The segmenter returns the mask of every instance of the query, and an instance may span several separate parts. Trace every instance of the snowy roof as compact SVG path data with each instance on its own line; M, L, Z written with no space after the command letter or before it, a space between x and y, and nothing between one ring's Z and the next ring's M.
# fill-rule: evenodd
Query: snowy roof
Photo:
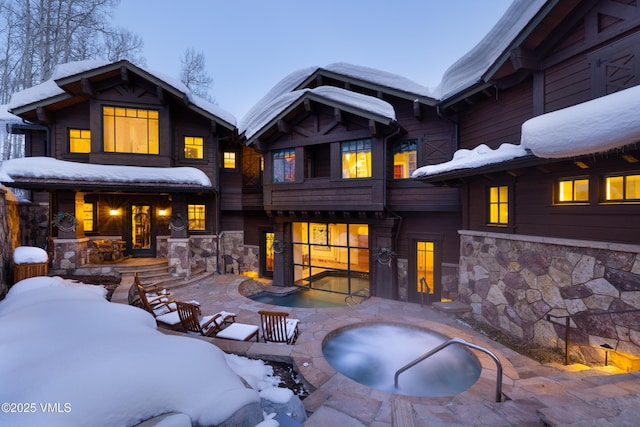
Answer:
M304 84L314 78L316 74L329 74L334 77L343 76L378 87L411 94L416 97L432 97L432 93L428 88L399 75L371 68L345 63L336 63L323 67L308 67L292 72L280 81L259 101L245 115L240 121L238 127L240 133L244 133L247 138L253 136L262 126L257 127L260 123L265 124L270 120L264 121L267 116L276 117L279 112L274 113L271 109L279 105L286 108L287 99L292 102L299 96L289 94L295 92L302 93ZM381 105L373 101L374 97L361 98L358 108L365 110L372 108L377 111ZM353 100L358 96L365 97L353 91L342 90L344 97ZM333 99L337 100L341 96L336 94ZM348 92L354 96L347 95ZM331 86L321 86L317 88ZM390 117L389 113L384 113ZM395 111L393 116L395 120ZM372 99L367 101L366 98Z
M383 100L332 86L320 86L312 89L304 89L287 92L261 103L261 110L256 110L243 122L245 137L249 140L273 120L288 109L299 102L304 98L308 98L336 105L343 109L362 114L370 114L380 120L386 119L387 124L396 120L395 110L392 105Z
M23 90L12 95L8 108L12 110L38 102L53 100L59 97L67 98L72 97L57 84L62 80L78 76L92 70L97 70L104 67L126 64L131 68L143 72L176 90L195 106L227 123L231 127L235 127L236 119L231 113L195 95L180 81L160 73L136 66L124 60L112 63L106 61L86 60L57 65L51 78L43 83Z
M28 157L6 160L0 166L0 182L10 185L17 179L32 178L43 180L56 180L74 182L91 182L148 184L183 185L211 188L211 182L205 173L198 169L191 167L181 167L169 168L151 167L107 165L80 163L60 160L47 157Z
M640 85L566 108L538 116L528 120L522 126L520 145L507 143L494 150L482 144L472 150L458 150L451 161L436 165L423 166L413 173L414 178L433 176L453 171L466 169L473 173L473 168L509 162L528 155L532 155L540 159L554 159L571 158L600 153L640 142L640 121L637 116L640 109Z
M13 114L8 111L8 104L2 104L4 105L0 105L0 122L8 123L22 123L23 121L21 118Z
M482 81L484 75L507 50L512 43L532 19L549 0L515 0L496 24L476 46L446 70L440 83L435 90L435 96L442 100L446 99Z

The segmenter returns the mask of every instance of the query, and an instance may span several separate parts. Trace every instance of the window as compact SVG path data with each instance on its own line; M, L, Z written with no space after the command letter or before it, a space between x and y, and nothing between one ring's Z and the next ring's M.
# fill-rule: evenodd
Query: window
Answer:
M118 153L153 154L159 154L159 111L130 108L109 107L105 106L103 109L103 123L104 151Z
M394 179L401 179L410 178L412 173L417 169L417 140L413 139L411 140L401 141L396 143L393 148Z
M588 178L571 178L558 181L557 186L557 191L556 202L560 203L564 203L587 202L589 199L589 182Z
M205 205L188 204L188 229L194 231L200 231L205 230Z
M508 186L489 187L489 224L495 224L504 225L508 224L509 218L508 190Z
M83 203L83 227L85 232L91 232L95 231L94 228L94 221L95 217L94 212L94 203Z
M359 140L353 141L343 142L341 146L342 164L342 178L364 178L371 177L372 173L371 162L371 140Z
M204 140L202 137L192 136L184 136L184 152L185 158L190 159L204 159Z
M91 141L90 130L80 129L69 129L69 152L74 153L90 153L91 149Z
M287 149L285 150L278 150L273 153L273 183L291 182L295 181L295 149Z
M640 174L628 174L630 175L610 176L605 178L605 186L606 192L605 197L607 201L617 201L621 202L626 201L633 201L635 202L640 201Z
M223 151L223 168L226 169L235 169L236 167L236 153L234 152L225 151L224 153Z

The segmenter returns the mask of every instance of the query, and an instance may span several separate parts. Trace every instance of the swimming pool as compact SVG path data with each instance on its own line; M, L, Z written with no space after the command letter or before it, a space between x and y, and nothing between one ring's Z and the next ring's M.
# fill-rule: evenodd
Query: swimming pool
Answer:
M480 362L474 354L459 346L450 346L415 366L401 376L397 390L394 384L394 375L403 366L446 341L446 338L428 331L404 325L386 324L363 324L340 329L326 337L322 347L322 351L328 363L337 371L357 382L369 387L396 394L426 397L435 397L455 395L469 388L478 380L481 370Z
M248 297L252 300L266 304L288 307L313 308L344 307L346 295L312 289L300 288L300 290L285 294L279 294L268 292L261 292Z

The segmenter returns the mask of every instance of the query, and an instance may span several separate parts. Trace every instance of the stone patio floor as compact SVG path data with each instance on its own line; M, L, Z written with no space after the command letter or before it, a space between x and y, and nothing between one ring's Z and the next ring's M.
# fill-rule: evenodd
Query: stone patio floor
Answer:
M258 311L262 309L285 311L300 321L300 334L295 346L205 338L225 351L253 358L292 361L309 386L311 393L303 402L310 416L303 426L316 427L463 426L640 426L640 372L625 373L613 367L588 368L582 365L565 366L540 364L505 347L459 322L427 306L373 297L355 306L334 308L298 308L278 307L252 301L238 292L238 286L248 277L233 275L216 275L188 285L171 287L172 298L176 300L198 300L204 316L222 310L236 312L238 322L259 325ZM323 339L334 330L354 323L389 322L416 326L451 337L457 337L486 348L499 357L503 367L503 402L495 402L497 373L495 363L489 356L475 352L483 367L480 379L466 391L455 396L434 398L403 396L368 388L336 372L322 356ZM115 302L127 303L127 293L133 279L125 277L111 299Z

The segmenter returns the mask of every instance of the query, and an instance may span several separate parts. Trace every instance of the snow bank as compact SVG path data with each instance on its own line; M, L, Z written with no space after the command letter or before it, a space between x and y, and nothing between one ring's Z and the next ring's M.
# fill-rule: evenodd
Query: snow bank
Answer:
M158 183L191 184L200 185L204 187L211 187L211 182L205 173L196 168L190 167L161 168L157 167L119 166L79 163L59 160L47 157L28 157L4 161L0 166L0 181L6 183L14 182L12 176L21 177L78 181L98 181L124 183Z
M45 250L37 247L23 246L15 248L13 256L13 260L15 264L36 263L44 263L48 261L48 256Z
M54 277L38 277L24 280L14 285L0 305L0 341L2 345L2 362L0 366L0 402L13 402L15 412L0 412L0 424L15 426L97 426L132 425L153 416L172 411L185 413L197 424L219 424L245 405L259 401L258 392L245 387L241 380L228 366L225 354L215 346L198 339L166 335L158 332L153 317L141 309L105 301L102 287L80 284Z

